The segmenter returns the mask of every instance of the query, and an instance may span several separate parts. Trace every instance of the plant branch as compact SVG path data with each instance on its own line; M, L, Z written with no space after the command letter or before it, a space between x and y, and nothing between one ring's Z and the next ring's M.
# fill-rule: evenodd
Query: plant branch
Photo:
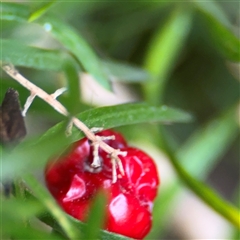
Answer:
M25 115L27 110L30 106L36 95L37 96L46 102L61 114L71 119L69 125L74 124L78 129L82 131L85 135L92 143L94 149L98 149L99 147L110 155L113 164L112 165L113 177L112 181L115 182L117 181L117 176L116 165L118 165L121 175L124 175L124 172L121 161L118 156L126 156L127 152L123 152L118 149L113 148L104 142L102 137L96 135L81 121L77 117L71 116L67 109L55 98L58 96L65 90L63 89L57 90L55 93L50 95L40 88L21 75L12 65L8 64L4 64L2 67L4 71L23 86L30 91L30 95L26 102L25 107L23 114ZM98 155L98 151L94 150L94 157L92 165L93 169L94 168L100 167L99 157Z

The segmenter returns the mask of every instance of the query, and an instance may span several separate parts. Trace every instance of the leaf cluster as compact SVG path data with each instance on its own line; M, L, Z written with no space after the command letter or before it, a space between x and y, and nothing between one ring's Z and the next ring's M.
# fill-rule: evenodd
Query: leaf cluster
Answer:
M75 115L89 127L118 128L130 139L142 139L162 150L184 184L180 184L177 180L161 190L153 211L153 227L147 239L156 239L167 231L166 223L171 207L181 191L187 187L209 206L228 221L236 233L240 228L240 215L238 208L231 198L227 200L213 189L206 182L213 169L234 145L238 136L239 125L236 114L239 97L239 85L234 76L235 64L240 61L239 40L234 33L234 28L237 4L193 1L188 3L158 2L131 2L127 5L121 2L67 2L49 1L47 2L1 3L1 44L0 61L10 63L17 67L38 85L50 93L56 90L56 86L68 85L68 92L59 98L71 114ZM105 203L102 195L97 197L87 223L82 223L65 214L56 203L41 181L34 178L32 173L43 174L45 165L49 158L61 154L71 143L85 137L76 128L70 137L65 137L65 131L68 121L38 99L30 109L55 124L42 133L26 139L12 151L1 147L1 180L4 185L14 185L14 195L8 198L2 194L1 199L2 232L3 238L24 239L126 239L126 237L100 230L104 214L102 210ZM99 85L111 92L113 80L125 86L138 96L141 102L131 103L95 108L81 100L79 73L87 72ZM27 98L28 92L1 72L0 89L1 100L8 86L18 90L22 102ZM238 182L234 191L239 188Z

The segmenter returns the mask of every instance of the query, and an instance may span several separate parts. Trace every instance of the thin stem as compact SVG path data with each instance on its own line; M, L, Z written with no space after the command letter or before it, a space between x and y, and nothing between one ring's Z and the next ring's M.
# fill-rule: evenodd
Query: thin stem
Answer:
M3 65L2 69L6 71L5 72L13 78L23 86L30 91L31 95L35 95L37 96L46 102L50 105L57 111L63 115L68 116L69 116L69 114L66 108L59 102L53 97L40 88L34 84L32 83L20 74L13 66L7 65Z
M59 94L63 92L63 89L54 93L54 94L50 95L40 88L21 75L14 67L8 64L2 66L4 71L23 86L30 91L31 95L30 96L30 101L32 101L35 96L37 96L46 102L61 114L67 117L71 117L71 121L69 125L71 126L71 122L79 129L83 132L88 139L93 143L91 144L99 147L110 155L112 159L113 165L113 177L112 182L116 182L117 178L116 173L116 164L119 166L121 174L124 175L124 173L120 159L119 160L118 155L126 156L127 152L123 152L118 149L113 148L107 144L100 138L93 133L84 123L74 116L70 116L70 114L67 110L56 98ZM32 102L27 102L26 107L28 108ZM96 161L94 163L94 167L100 167L95 165ZM26 111L24 108L24 114Z
M25 117L27 112L29 108L36 96L36 94L35 93L31 93L29 97L28 97L24 106L24 108L22 112L22 116Z

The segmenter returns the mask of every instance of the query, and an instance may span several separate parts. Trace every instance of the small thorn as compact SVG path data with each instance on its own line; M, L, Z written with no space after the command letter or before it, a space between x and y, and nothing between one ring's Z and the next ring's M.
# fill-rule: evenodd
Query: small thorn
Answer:
M126 152L122 152L118 149L114 151L113 151L111 155L112 168L113 176L113 180L112 180L114 184L117 180L117 175L116 164L119 168L119 170L122 177L123 175L124 177L125 173L121 160L118 156L119 155L125 155L128 153Z
M119 169L120 172L123 177L125 174L125 172L121 161L117 156L117 162Z
M117 154L122 156L124 157L127 156L127 151L121 151Z
M101 127L94 127L89 130L93 133L97 133L103 130L103 128Z
M63 88L58 89L52 94L50 95L55 99L59 96L66 91L67 91L67 88L63 87Z
M25 117L27 112L33 101L36 96L36 94L32 92L31 92L29 97L27 99L24 105L24 108L22 112L22 116Z
M113 135L111 136L101 136L101 139L102 141L107 140L115 140L115 136Z
M93 150L93 161L91 165L92 167L97 168L101 166L101 163L99 155L99 144L100 143L96 142L92 144L94 149Z
M97 156L95 157L94 158L94 159L91 165L91 167L96 168L100 167L101 166L101 162L99 157Z
M70 136L71 136L72 132L73 122L72 118L71 118L66 128L65 133L67 137Z
M112 183L116 183L117 181L117 173L116 166L116 162L114 158L111 159L112 163Z

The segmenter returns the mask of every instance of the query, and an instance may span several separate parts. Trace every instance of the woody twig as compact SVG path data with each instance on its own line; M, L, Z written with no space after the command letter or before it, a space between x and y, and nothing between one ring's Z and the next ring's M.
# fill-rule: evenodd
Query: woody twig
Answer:
M115 182L117 181L117 173L116 166L118 166L120 171L121 175L124 175L124 170L119 156L126 156L127 152L124 152L118 149L113 148L104 142L104 138L99 136L95 135L93 131L87 127L84 123L74 116L70 116L70 114L67 110L56 98L60 95L66 90L65 88L59 89L53 94L48 94L42 89L37 86L21 75L12 65L8 64L4 64L2 67L5 72L18 82L24 87L30 91L30 95L25 104L22 113L24 117L25 115L35 97L39 97L53 107L57 111L61 114L71 119L69 124L68 133L72 125L74 125L85 134L85 135L91 142L94 148L93 155L95 156L91 165L94 169L100 167L99 153L98 149L100 148L109 154L111 158L112 162L112 181Z

